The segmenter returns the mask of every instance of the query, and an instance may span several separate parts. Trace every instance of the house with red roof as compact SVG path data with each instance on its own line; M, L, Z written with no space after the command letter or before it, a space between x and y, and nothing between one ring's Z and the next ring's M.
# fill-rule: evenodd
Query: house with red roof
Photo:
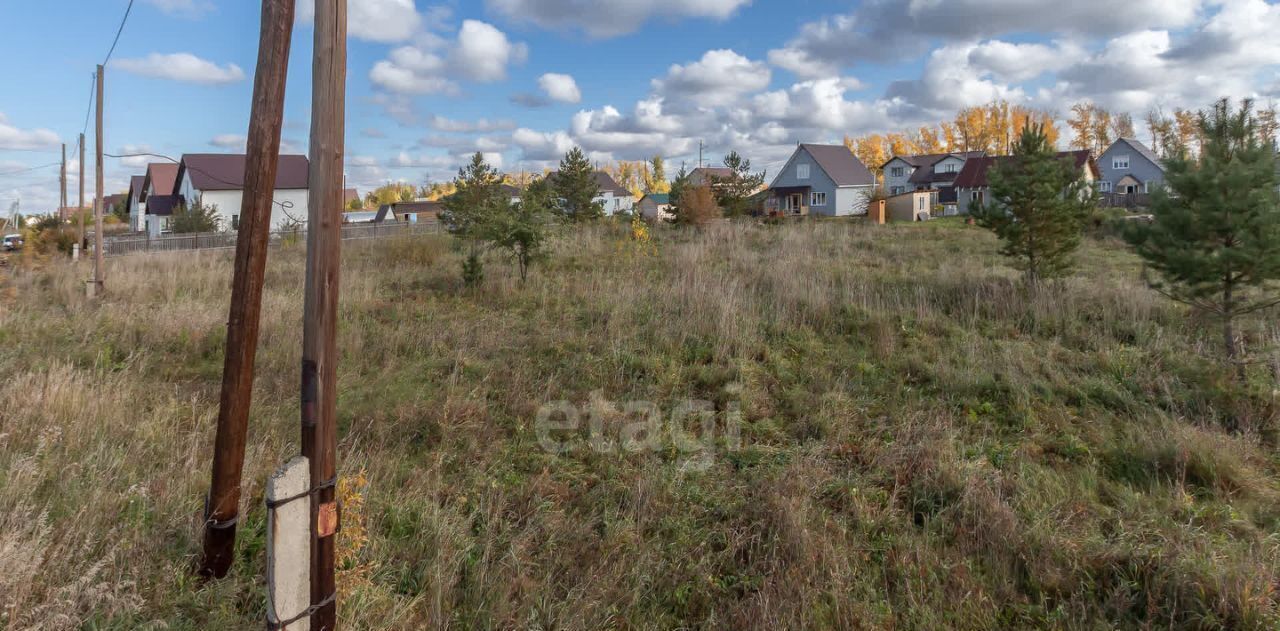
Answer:
M243 194L246 156L242 154L184 154L177 168L176 191L182 202L189 206L199 204L207 208L213 208L219 217L221 229L235 231L239 229ZM273 231L294 223L306 223L308 216L308 186L309 164L307 157L302 155L280 155L274 189L270 224ZM334 209L340 214L343 209Z
M982 157L968 160L956 178L954 184L958 199L958 210L960 214L968 214L973 206L989 202L991 194L990 190L989 175L992 168L1016 159L1016 156L1001 156L999 157ZM1086 150L1059 152L1058 157L1065 161L1070 161L1074 167L1080 170L1084 179L1092 186L1100 177L1099 168L1090 151Z

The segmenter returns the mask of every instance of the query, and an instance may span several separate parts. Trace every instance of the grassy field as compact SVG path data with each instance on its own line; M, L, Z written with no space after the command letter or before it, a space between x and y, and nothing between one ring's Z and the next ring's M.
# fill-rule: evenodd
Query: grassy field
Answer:
M490 260L483 288L459 287L459 254L442 238L344 244L339 405L345 505L340 615L348 629L830 628L834 629L1173 628L1280 628L1280 458L1277 454L1273 361L1251 365L1253 385L1235 389L1218 363L1218 331L1143 287L1136 259L1115 243L1088 240L1076 278L1031 292L995 254L994 238L978 229L942 221L877 228L841 223L656 232L653 252L634 246L623 228L597 227L564 239L523 288L506 262ZM297 451L302 249L271 252L237 564L228 580L203 586L189 576L208 479L231 269L227 253L110 259L107 298L97 305L83 299L84 268L54 265L15 275L0 296L0 629L261 629L264 612L264 480ZM633 441L641 409L672 413L693 399L715 408L714 431L697 434L690 419L677 428L702 440ZM1253 357L1266 361L1280 331L1270 313L1246 325ZM582 412L582 429L548 431L540 413L557 400ZM1244 431L1222 431L1229 418Z

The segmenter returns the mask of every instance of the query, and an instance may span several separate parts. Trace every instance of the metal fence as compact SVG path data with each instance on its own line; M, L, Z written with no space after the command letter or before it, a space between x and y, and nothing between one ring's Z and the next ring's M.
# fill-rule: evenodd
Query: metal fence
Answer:
M1123 208L1127 209L1142 208L1148 207L1150 203L1150 195L1143 193L1100 193L1099 198L1101 206L1105 208Z
M210 233L172 234L155 237L136 234L104 238L104 256L120 256L133 254L184 251L234 249L237 241L237 232L214 232ZM417 223L401 222L392 222L361 224L347 224L342 226L342 240L352 240L378 239L403 235L436 234L444 231L438 221L422 221ZM272 231L269 236L269 244L273 246L289 242L306 242L306 228L294 230Z

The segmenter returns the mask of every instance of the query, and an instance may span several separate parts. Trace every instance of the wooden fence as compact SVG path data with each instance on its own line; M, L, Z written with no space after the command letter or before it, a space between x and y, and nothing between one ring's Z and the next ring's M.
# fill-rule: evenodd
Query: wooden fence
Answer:
M236 246L237 232L214 232L210 233L170 234L156 237L134 234L117 237L105 237L104 242L104 256L120 256L134 254L200 250L233 250ZM342 230L342 240L360 240L385 238L403 235L436 234L442 233L443 229L438 221L422 221L417 223L393 222L343 225ZM292 241L303 243L306 239L306 229L302 228L297 230L273 231L269 238L269 244L273 246Z

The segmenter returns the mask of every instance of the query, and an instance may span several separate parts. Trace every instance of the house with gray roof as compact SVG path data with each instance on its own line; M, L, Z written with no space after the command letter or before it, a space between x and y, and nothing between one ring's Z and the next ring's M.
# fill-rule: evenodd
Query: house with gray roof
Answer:
M1098 181L1099 192L1120 195L1138 195L1147 194L1164 184L1164 170L1162 160L1150 149L1138 140L1130 138L1121 138L1112 144L1098 159L1098 165L1101 175Z
M769 187L765 208L768 213L792 216L817 215L834 216L864 215L876 182L875 177L857 157L844 145L800 144Z

